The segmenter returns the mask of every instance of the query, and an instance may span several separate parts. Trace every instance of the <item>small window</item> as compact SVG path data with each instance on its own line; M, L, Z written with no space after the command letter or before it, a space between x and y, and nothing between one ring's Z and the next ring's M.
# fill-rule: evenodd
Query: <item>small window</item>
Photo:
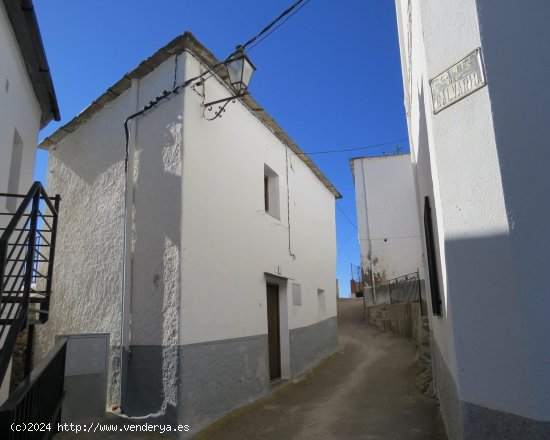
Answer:
M300 306L302 304L301 289L301 285L299 284L292 284L293 304L294 305Z
M269 177L266 175L264 175L264 201L265 211L268 212L269 212Z
M264 208L267 213L276 218L280 220L279 186L279 176L271 168L264 164Z
M14 134L9 172L7 192L13 194L17 194L19 190L20 178L22 164L23 146L22 140L17 130L15 130ZM6 201L6 208L13 213L17 207L17 203L18 199L14 197L8 197Z
M325 292L322 288L317 290L318 302L318 307L319 317L325 317L326 315L326 299Z

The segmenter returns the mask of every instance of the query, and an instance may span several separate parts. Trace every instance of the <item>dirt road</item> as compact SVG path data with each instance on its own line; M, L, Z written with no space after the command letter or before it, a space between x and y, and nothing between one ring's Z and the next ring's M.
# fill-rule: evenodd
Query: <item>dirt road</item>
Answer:
M298 382L286 384L274 391L271 396L254 403L225 417L198 435L197 439L220 440L264 439L269 440L294 439L299 440L324 439L415 440L447 440L439 419L436 402L423 396L414 385L416 371L414 363L414 347L409 341L380 331L376 328L363 323L363 308L361 299L339 300L338 309L339 317L340 349Z

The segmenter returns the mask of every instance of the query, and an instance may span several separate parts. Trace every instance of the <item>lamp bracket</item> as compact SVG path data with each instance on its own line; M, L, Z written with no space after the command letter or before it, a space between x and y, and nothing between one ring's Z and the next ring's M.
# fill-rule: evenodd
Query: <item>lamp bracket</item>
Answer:
M225 102L239 99L244 96L250 94L246 91L230 97L217 100L208 103L204 103L202 107L210 107L213 105Z

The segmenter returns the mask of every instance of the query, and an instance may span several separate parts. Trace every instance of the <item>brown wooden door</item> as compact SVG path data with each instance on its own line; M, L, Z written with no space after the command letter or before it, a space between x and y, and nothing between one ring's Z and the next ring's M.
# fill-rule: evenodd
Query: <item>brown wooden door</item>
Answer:
M279 308L279 290L277 285L267 284L267 309L268 331L269 359L270 380L275 380L281 378L280 347L280 331Z

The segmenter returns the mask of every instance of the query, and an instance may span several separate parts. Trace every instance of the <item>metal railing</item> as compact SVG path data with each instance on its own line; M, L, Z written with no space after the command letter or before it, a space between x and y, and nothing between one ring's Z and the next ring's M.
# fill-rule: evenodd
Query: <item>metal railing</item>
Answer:
M64 394L64 378L66 354L67 338L61 338L48 355L14 391L7 400L0 408L0 429L2 433L2 439L11 440L22 439L26 440L39 439L50 439L57 432L58 424L61 420L61 411ZM27 429L18 431L11 429L12 424L20 425L24 424ZM29 426L33 427L32 431L28 430Z
M389 280L388 283L390 300L390 304L397 303L420 302L421 298L420 287L420 282L419 271L418 271Z
M58 214L60 199L59 194L52 199L48 196L40 182L34 182L26 195L0 193L0 198L23 199L15 212L0 212L0 226L8 224L0 230L0 385L3 381L19 334L24 328L28 328L27 352L25 370L25 377L30 373L31 363L31 354L35 324L44 323L48 320L52 282Z

